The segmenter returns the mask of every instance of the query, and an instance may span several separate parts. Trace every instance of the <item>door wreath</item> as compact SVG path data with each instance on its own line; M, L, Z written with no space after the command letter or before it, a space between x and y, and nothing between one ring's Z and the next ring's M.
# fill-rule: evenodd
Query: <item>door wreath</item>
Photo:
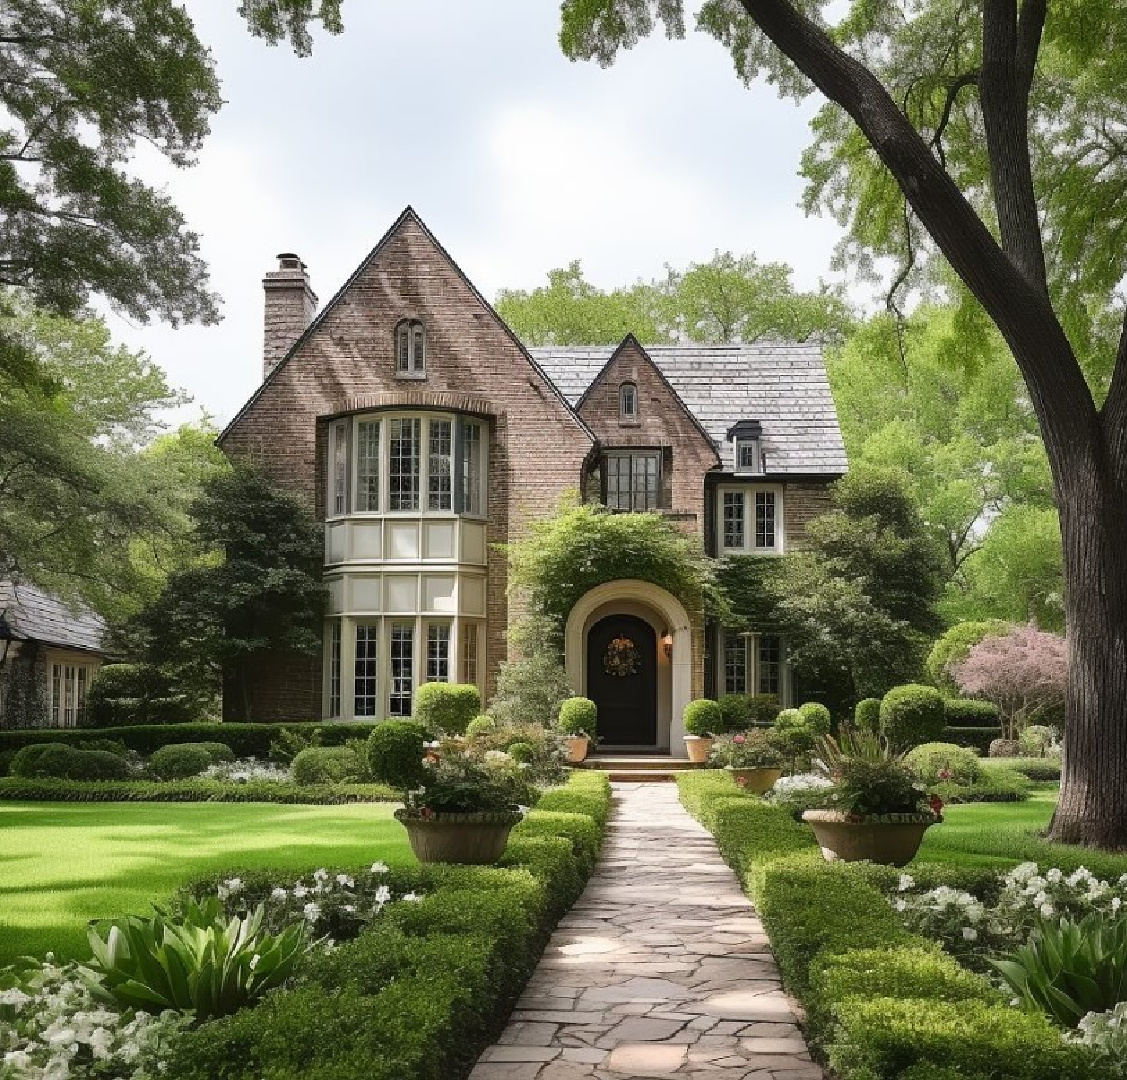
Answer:
M603 663L605 673L612 676L621 677L629 676L637 673L640 665L640 653L632 640L623 635L619 635L608 644Z

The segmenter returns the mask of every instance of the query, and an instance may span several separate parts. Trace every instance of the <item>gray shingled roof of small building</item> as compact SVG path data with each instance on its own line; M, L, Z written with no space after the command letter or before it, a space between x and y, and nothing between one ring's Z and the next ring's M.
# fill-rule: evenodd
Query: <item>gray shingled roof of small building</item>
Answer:
M726 465L731 459L726 433L740 419L756 419L763 424L762 445L768 473L841 475L848 469L845 449L819 345L772 342L743 345L700 345L644 346L648 354L684 403L714 441ZM618 346L601 346L554 346L530 348L531 354L574 407Z
M0 640L37 641L57 646L95 652L104 652L102 645L105 625L101 618L91 612L83 610L73 611L62 601L32 586L0 581Z

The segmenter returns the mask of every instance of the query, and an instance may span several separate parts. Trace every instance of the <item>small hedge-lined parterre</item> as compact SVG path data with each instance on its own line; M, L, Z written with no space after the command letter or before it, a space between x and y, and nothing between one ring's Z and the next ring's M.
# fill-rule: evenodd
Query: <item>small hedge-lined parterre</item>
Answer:
M292 1080L315 1076L323 1080L453 1080L467 1075L481 1051L497 1035L539 957L551 928L578 897L595 863L610 803L610 785L602 774L574 774L564 788L552 790L515 830L499 867L426 866L390 872L388 882L396 895L411 890L424 894L419 902L393 904L368 930L313 962L293 989L271 994L262 1004L192 1030L178 1046L166 1074L170 1080ZM213 881L194 886L196 893L214 890Z
M1010 1007L988 980L963 968L936 944L905 930L875 882L888 875L823 861L808 828L757 798L740 793L726 776L697 772L677 779L682 802L715 836L724 856L738 871L763 920L785 983L807 1010L810 1038L842 1080L1085 1080L1092 1075L1089 1053L1066 1043L1048 1020ZM944 877L938 869L927 876Z

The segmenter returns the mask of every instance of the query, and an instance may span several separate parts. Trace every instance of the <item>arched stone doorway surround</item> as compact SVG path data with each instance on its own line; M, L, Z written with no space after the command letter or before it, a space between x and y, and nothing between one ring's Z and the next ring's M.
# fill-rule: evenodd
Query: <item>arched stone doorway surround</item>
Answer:
M678 599L657 585L636 579L620 579L597 586L584 595L574 606L567 619L565 630L565 667L568 679L574 693L585 696L587 684L587 633L600 619L612 614L636 615L650 624L657 635L658 700L657 748L667 750L680 757L683 753L683 711L692 697L693 635L689 616ZM672 635L672 658L666 657L660 641L664 632Z

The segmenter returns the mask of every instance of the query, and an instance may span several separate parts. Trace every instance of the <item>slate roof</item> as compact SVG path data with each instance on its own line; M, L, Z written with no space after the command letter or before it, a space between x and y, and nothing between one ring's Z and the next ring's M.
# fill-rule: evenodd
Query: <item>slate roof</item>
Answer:
M819 345L784 342L771 342L746 345L699 345L645 346L647 353L714 442L727 467L731 461L731 444L726 441L726 433L738 420L758 419L763 425L762 447L768 474L843 475L847 470L847 458ZM574 407L618 345L601 346L554 346L530 348L531 355Z
M83 610L73 611L60 600L32 586L0 581L0 640L37 641L58 646L93 652L103 652L102 641L106 625L97 615Z

